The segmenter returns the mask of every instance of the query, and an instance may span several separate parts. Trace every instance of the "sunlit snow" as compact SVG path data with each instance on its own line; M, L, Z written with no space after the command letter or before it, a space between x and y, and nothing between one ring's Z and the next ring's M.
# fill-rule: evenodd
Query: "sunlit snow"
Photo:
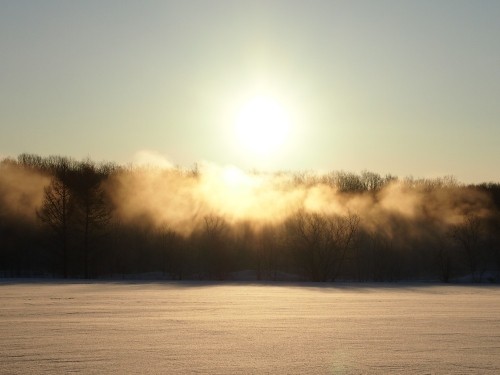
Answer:
M71 373L228 374L301 374L474 373L489 374L500 373L500 288L485 286L458 286L374 284L254 284L232 283L226 284L190 282L172 283L93 282L89 283L59 282L35 283L10 281L0 283L0 374Z

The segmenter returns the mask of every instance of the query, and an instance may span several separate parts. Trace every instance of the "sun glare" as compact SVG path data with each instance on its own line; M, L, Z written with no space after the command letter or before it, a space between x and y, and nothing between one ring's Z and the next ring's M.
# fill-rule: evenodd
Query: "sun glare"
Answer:
M290 120L288 115L283 106L273 98L265 96L255 96L244 104L239 111L236 119L235 126L236 135L240 144L248 150L257 155L265 156L277 151L284 143L290 130Z

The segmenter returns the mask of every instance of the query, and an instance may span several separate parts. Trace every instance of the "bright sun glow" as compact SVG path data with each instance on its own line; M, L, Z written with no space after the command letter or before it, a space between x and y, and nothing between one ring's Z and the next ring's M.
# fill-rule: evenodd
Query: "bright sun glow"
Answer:
M277 101L270 97L264 96L255 96L244 104L238 113L235 125L236 134L240 143L250 151L258 155L267 155L276 151L284 144L290 129L290 120L288 115L283 106Z

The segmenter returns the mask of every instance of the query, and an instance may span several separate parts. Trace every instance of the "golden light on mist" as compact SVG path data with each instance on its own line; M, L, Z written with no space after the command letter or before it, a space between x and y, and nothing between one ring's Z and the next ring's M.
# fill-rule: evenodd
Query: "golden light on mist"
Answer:
M289 134L291 126L291 121L290 116L282 103L270 96L258 95L253 97L244 103L237 113L234 125L235 134L238 142L246 151L255 156L264 156L268 157L279 151L280 148L284 146Z

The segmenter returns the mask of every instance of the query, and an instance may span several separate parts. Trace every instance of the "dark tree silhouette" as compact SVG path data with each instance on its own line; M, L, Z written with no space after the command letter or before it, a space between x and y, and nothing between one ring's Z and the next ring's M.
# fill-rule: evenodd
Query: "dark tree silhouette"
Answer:
M439 277L442 282L447 283L450 281L452 274L452 262L451 247L448 240L444 237L439 236L435 239L434 243L435 257L435 264L436 262Z
M273 279L289 273L318 281L345 279L392 281L400 279L440 278L444 283L469 274L476 281L480 281L486 270L498 273L488 273L490 281L500 281L500 184L463 185L451 177L433 179L397 178L364 171L359 174L333 171L327 174L279 172L270 176L276 185L270 188L279 191L303 192L319 187L345 207L357 207L365 219L362 226L357 215L339 216L302 210L295 214L277 217L270 223L212 215L199 219L201 214L182 211L194 221L183 228L164 220L165 227L160 228L155 212L171 209L166 205L150 212L140 209L143 201L137 200L131 208L139 208L136 213L121 204L139 187L129 183L143 177L136 168L118 167L106 164L95 164L89 160L79 162L60 156L41 157L33 154L21 154L17 160L7 158L0 161L0 275L30 276L54 274L83 277L141 274L163 272L163 277L225 279L242 270L254 270L258 278ZM193 200L195 207L203 207L202 197L196 194L198 184L204 184L204 172L195 166L190 170L176 168L163 171L165 189L176 200L175 194L189 192L181 200ZM405 193L414 210L400 212L392 206L405 201ZM460 225L450 226L449 218L467 211ZM49 249L51 258L47 257L46 240L54 240ZM325 199L323 208L326 212L331 208ZM44 225L36 225L36 215ZM387 198L393 199L388 206L384 205ZM394 187L397 194L391 197Z
M463 223L456 225L452 228L452 237L461 247L464 252L465 260L473 281L481 281L481 272L478 276L478 270L481 265L482 259L482 247L481 249L482 239L483 225L480 218L473 214L467 214Z
M62 266L64 279L68 277L68 247L69 225L70 217L73 211L71 199L72 196L68 184L57 178L53 178L51 184L45 188L45 194L42 206L37 214L41 221L50 227L55 235L60 248L59 254L62 258Z
M169 274L175 279L182 280L185 275L187 259L183 244L184 242L182 236L166 225L157 230L156 236L157 246L160 253L161 265L161 269L165 277Z
M83 236L84 277L89 279L90 273L89 267L91 251L93 248L94 242L99 234L103 234L111 218L111 207L108 201L105 193L101 186L102 181L105 179L106 175L103 171L97 169L93 163L89 162L85 162L80 165L77 171L79 183L75 185L76 203L78 223Z
M288 220L287 225L288 242L290 247L294 253L298 263L304 270L306 277L313 281L322 281L335 280L339 274L347 253L353 244L359 225L359 217L351 214L345 217L300 211L294 216Z
M263 277L267 279L276 280L278 277L278 272L283 266L283 240L281 236L282 232L280 229L273 225L268 224L261 229L256 240L257 270L259 279Z
M201 266L200 269L205 271L207 277L213 279L225 279L230 269L231 263L229 252L229 239L228 237L229 227L227 223L221 216L215 215L208 215L204 217L202 226L199 246Z

